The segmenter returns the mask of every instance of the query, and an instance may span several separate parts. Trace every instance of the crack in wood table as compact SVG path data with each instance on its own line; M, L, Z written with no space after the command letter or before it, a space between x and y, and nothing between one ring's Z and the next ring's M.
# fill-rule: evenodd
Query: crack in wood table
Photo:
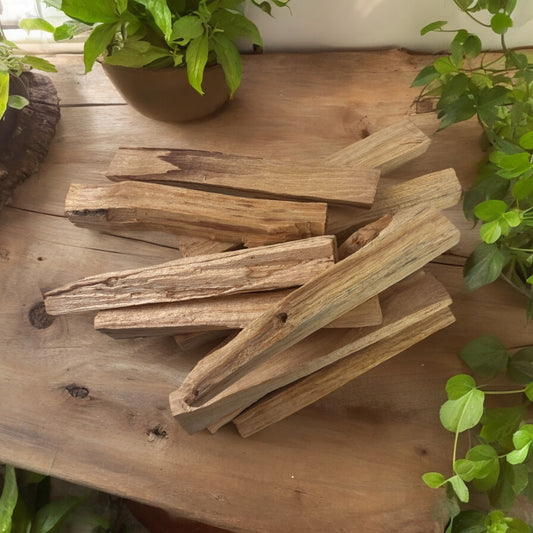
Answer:
M426 154L385 176L383 180L402 180L453 166L465 188L472 182L481 156L478 125L472 121L435 133L435 116L415 109L416 90L408 86L430 57L397 50L244 56L244 81L234 100L209 120L179 125L150 121L126 106L99 69L85 76L80 55L54 56L59 72L52 76L62 103L62 117L48 156L40 171L19 188L11 204L0 212L0 460L173 511L185 517L239 532L441 532L446 516L441 492L429 490L421 481L422 472L448 469L453 437L439 426L438 414L447 378L463 369L455 353L470 340L483 333L497 335L509 347L532 343L532 328L526 326L522 297L502 282L469 294L463 290L461 270L464 260L477 241L476 231L463 218L460 205L444 213L462 230L461 243L427 268L452 294L456 323L296 414L245 440L229 424L214 435L204 432L189 436L170 415L167 395L179 385L196 362L195 355L181 352L172 338L114 340L92 329L92 315L72 315L48 320L42 312L42 292L92 274L151 265L180 257L176 242L168 235L113 236L75 227L63 217L65 195L71 183L106 184L105 172L119 145L208 150L299 162L319 159L408 115L433 139Z

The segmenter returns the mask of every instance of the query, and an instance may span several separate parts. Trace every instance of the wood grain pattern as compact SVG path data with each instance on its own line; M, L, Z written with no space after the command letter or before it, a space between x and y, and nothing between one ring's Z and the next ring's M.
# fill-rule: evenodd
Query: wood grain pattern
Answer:
M215 192L242 192L251 193L255 196L291 200L311 200L329 203L347 204L362 207L370 207L373 202L380 174L380 170L368 168L351 169L347 168L331 168L318 162L307 165L277 161L268 159L208 151L182 149L128 148L120 148L113 158L106 174L108 178L114 181L130 180L192 187L197 189Z
M423 266L458 242L460 233L444 216L430 208L417 208L398 212L376 239L295 291L241 331L234 340L202 360L188 376L177 392L173 394L172 411L175 417L202 400L206 400L220 388L274 355L284 350L371 297L381 292Z
M242 329L289 294L289 290L258 293L250 293L214 298L173 303L146 305L101 311L95 316L94 328L114 338L147 337L151 336L172 335L219 330ZM382 323L382 314L377 295L324 327L331 328L349 328L371 326Z
M336 251L335 237L324 236L275 245L175 260L149 267L94 275L46 292L44 298L47 312L52 315L90 311L144 304L171 302L257 291L266 291L299 286L334 264Z
M382 325L368 328L349 329L336 331L318 331L286 350L274 356L201 405L190 407L185 411L180 410L180 399L179 391L170 395L171 410L175 414L175 406L180 412L176 417L188 432L195 432L217 423L236 411L241 411L268 393L312 373L376 342L405 330L448 307L451 303L450 297L442 285L431 276L420 273L391 287L381 297L384 318Z
M260 199L245 198L154 184L128 181L105 186L94 186L72 183L65 201L65 214L75 225L96 229L138 229L159 230L216 240L240 243L250 247L294 240L324 234L327 204L315 202L294 202Z
M194 365L199 355L182 353L172 339L158 338L115 341L94 331L90 317L79 315L58 317L48 329L35 329L28 320L28 311L42 299L40 287L53 287L96 273L148 266L177 258L175 249L77 228L63 218L64 199L73 177L86 183L106 184L105 171L119 145L177 146L293 161L322 161L337 150L410 114L433 140L426 153L381 178L380 185L414 178L430 171L453 167L464 187L472 185L483 154L479 140L482 131L477 121L467 121L432 135L436 122L432 113L414 115L418 90L409 87L420 68L435 61L433 56L397 50L378 51L243 55L244 74L241 88L225 110L210 119L182 127L148 120L126 105L98 66L85 76L82 56L62 55L53 58L59 72L51 75L63 105L56 138L38 174L23 183L9 205L0 214L0 345L0 461L143 502L238 533L320 533L335 531L387 532L392 526L402 533L440 533L446 528L444 493L427 489L419 478L427 470L448 471L453 437L438 424L438 410L445 397L446 379L465 370L456 354L471 339L491 332L508 347L532 344L533 324L525 325L524 298L501 281L479 291L464 292L461 272L465 257L479 242L478 228L472 228L457 205L446 214L461 230L461 242L449 253L425 267L444 284L454 300L452 308L457 322L294 415L245 440L230 425L213 435L202 431L190 437L170 415L167 398ZM74 384L89 395L74 397L64 388Z
M344 207L332 207L328 211L327 233L336 234L373 221L386 214L395 214L398 210L416 206L430 206L438 210L443 210L454 206L458 203L462 193L462 188L454 170L450 168L444 170L433 172L402 182L390 184L382 183L377 192L374 205L368 210Z
M454 323L455 318L449 309L442 309L414 325L388 338L382 340L334 363L298 381L270 394L237 416L233 421L242 437L248 437L289 416L340 388L359 376L440 330ZM226 418L221 422L229 422Z
M325 158L327 163L336 166L348 166L354 168L379 168L384 173L388 172L425 153L428 149L431 141L410 119L406 118L374 133Z

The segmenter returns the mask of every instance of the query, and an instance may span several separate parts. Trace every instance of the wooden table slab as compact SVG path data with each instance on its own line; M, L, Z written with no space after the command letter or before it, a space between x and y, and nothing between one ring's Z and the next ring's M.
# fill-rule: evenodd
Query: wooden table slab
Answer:
M430 61L428 57L395 51L303 54L278 54L246 57L243 87L224 110L209 120L183 125L157 123L143 117L125 105L99 69L85 77L80 56L55 57L60 72L53 77L62 101L62 121L43 169L20 188L11 206L0 214L0 460L175 511L183 516L240 532L352 532L379 533L392 530L407 533L441 532L445 516L440 493L426 488L419 477L427 470L448 469L453 436L439 427L438 413L447 377L462 370L455 352L475 336L492 333L510 347L532 343L532 326L526 327L522 298L502 282L468 295L462 288L461 269L466 255L477 241L476 233L463 218L459 206L446 214L463 229L461 244L428 267L453 296L457 323L286 420L244 441L230 425L213 436L205 432L190 437L170 415L167 395L179 385L195 362L194 355L181 353L172 339L114 340L93 330L91 315L57 317L49 327L39 319L40 292L100 272L145 266L180 256L171 241L163 247L138 239L116 237L74 227L63 216L63 201L70 182L105 183L105 171L117 147L130 145L214 150L300 162L316 160L415 111L416 90L408 88L417 71ZM473 121L436 134L428 153L383 179L404 179L453 166L464 185L471 183L480 157L478 126ZM432 114L417 114L413 119L429 133L436 127Z

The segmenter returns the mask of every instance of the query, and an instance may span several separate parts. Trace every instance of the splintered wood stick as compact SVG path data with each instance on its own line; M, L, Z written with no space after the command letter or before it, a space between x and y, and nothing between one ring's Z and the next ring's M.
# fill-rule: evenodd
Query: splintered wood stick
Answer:
M94 322L94 328L115 338L141 337L202 333L212 330L229 329L241 329L288 295L290 290L250 293L182 302L165 303L103 310L96 315ZM374 296L324 327L329 328L352 328L376 325L381 323L382 315L378 297ZM390 222L392 217L388 214L377 221L358 230L345 241L339 250L339 257L343 258L356 251L373 240Z
M336 234L349 229L366 224L388 213L394 214L399 210L415 206L430 206L438 210L446 209L457 204L462 194L462 188L454 170L452 168L434 172L400 183L388 185L382 179L375 198L375 202L371 209L365 210L354 208L333 206L328 210L327 233Z
M380 341L298 381L270 394L236 417L233 421L242 437L248 437L285 418L320 399L343 386L365 372L407 349L438 331L452 324L456 320L449 309L441 309L432 316L389 338ZM218 429L218 425L212 429Z
M379 167L382 172L391 170L422 154L429 147L430 141L421 130L408 119L403 120L379 131L362 140L356 142L329 156L324 164L335 167L368 168ZM351 208L342 208L338 206L331 206L328 212L328 233L335 233L356 226L358 222L352 222L352 217L360 216L359 209L354 216ZM446 196L450 192L438 190L438 183L433 183L426 187L427 191L434 190L436 195L425 204L432 205L437 209L444 209L456 204L460 195L460 189L459 182L455 179L455 191L450 199ZM410 201L398 206L393 210L384 207L381 213L373 213L369 220L373 220L388 212L396 212L399 208L403 208L418 204L416 197ZM185 247L179 250L186 256L203 253L202 243L198 241L195 248L189 249ZM387 186L383 179L378 182L378 192ZM375 198L374 204L380 205L380 200ZM340 229L335 229L340 224Z
M454 170L450 168L423 175L401 183L387 184L383 182L376 195L375 205L369 210L345 207L332 207L328 214L328 222L327 227L329 232L335 233L366 224L387 213L394 213L402 209L417 206L429 206L439 210L443 210L455 206L461 198L462 188Z
M237 410L241 411L270 392L314 372L372 344L409 328L450 305L451 299L444 287L431 275L420 272L388 288L380 297L383 311L383 325L367 328L337 330L320 330L273 357L247 374L201 405L191 407L185 411L181 411L175 416L187 431L194 432L209 426L211 430ZM179 395L170 394L171 409L174 415L173 402L177 398L179 408Z
M179 149L135 148L119 148L112 160L106 176L113 181L130 180L187 186L203 190L222 192L241 192L251 193L255 196L282 199L310 200L353 205L361 207L370 207L373 203L380 172L377 168L335 168L321 164L305 165L210 151Z
M335 263L336 243L334 236L322 236L274 245L181 259L153 266L91 276L45 293L44 300L47 312L52 315L90 311L155 303L172 302L247 292L268 291L298 286L313 278Z
M96 229L132 229L159 230L223 241L241 243L247 246L257 246L294 240L324 234L328 204L315 202L294 202L240 197L148 183L126 181L103 186L71 184L65 203L65 214L75 225Z
M94 319L94 328L116 339L122 338L160 336L205 332L212 330L225 330L242 329L288 295L290 290L238 294L229 296L181 302L147 305L100 311ZM324 327L331 328L349 328L370 326L380 324L383 319L377 295Z
M327 164L338 166L349 166L355 168L378 168L384 173L396 168L421 155L428 149L431 141L410 119L406 118L374 133L363 139L358 141L331 155L326 160Z
M397 213L387 227L371 242L302 286L247 326L230 343L201 360L189 374L177 392L173 394L173 412L175 416L195 405L207 400L228 384L276 354L287 349L320 328L419 269L458 242L460 233L443 215L431 208L414 208Z

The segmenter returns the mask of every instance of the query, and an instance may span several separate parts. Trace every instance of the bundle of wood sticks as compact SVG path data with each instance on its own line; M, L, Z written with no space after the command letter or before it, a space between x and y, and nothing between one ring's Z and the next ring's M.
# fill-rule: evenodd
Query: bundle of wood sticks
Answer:
M110 232L163 230L176 236L183 257L158 265L88 277L47 292L44 299L48 314L95 312L94 327L115 338L173 335L182 350L196 350L204 355L175 391L169 391L171 413L190 434L205 428L213 432L232 420L242 436L249 436L311 403L454 321L447 290L422 268L459 241L459 232L439 211L456 204L462 191L452 168L404 181L380 180L380 176L426 151L430 140L407 118L351 145L318 164L297 164L221 153L178 149L120 148L106 173L116 183L96 186L72 184L66 200L66 215L75 225Z

